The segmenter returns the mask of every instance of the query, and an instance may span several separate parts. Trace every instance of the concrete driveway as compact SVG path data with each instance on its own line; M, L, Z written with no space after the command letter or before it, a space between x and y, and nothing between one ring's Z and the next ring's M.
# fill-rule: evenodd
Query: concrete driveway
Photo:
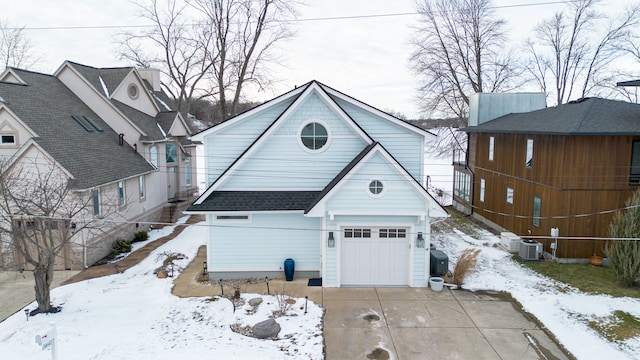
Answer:
M474 293L462 290L450 290L446 288L441 292L435 292L430 289L400 288L325 288L323 292L323 305L326 310L324 321L324 330L327 360L350 359L397 359L402 360L425 359L569 359L555 343L533 322L502 294Z

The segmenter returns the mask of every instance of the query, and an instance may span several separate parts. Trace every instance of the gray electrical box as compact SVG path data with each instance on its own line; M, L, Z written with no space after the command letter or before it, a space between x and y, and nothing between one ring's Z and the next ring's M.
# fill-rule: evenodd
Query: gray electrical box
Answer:
M448 272L448 257L443 251L439 250L430 250L430 272L431 276L442 276Z

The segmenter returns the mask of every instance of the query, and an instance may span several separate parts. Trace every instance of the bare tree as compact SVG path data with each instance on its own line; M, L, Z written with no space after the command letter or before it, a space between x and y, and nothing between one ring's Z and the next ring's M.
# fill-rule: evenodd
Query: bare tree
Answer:
M215 36L215 48L210 52L215 63L213 78L215 85L215 92L218 96L219 117L225 119L236 114L238 105L241 99L243 88L247 85L253 85L262 90L272 84L268 70L268 65L274 60L272 51L279 42L292 36L287 20L296 16L296 1L278 0L191 0L190 3L203 14L212 32Z
M97 232L112 215L106 210L102 219L82 215L91 214L92 200L90 193L73 191L68 178L50 162L41 157L21 163L13 163L4 159L0 164L0 234L4 242L18 254L26 264L32 266L35 283L35 297L39 307L31 313L54 312L59 310L50 303L50 289L53 279L54 266L61 253L72 241L74 235L84 231ZM78 221L81 217L87 221Z
M39 57L35 56L32 52L32 45L30 39L24 34L24 27L15 27L6 19L4 20L0 19L0 62L6 67L10 66L15 67L30 67L34 65L39 61Z
M295 7L298 2L283 0L146 0L139 4L142 10L142 16L155 24L153 30L141 33L125 33L120 56L134 61L138 66L160 65L171 82L164 87L176 98L182 111L188 111L192 102L204 97L213 97L218 105L220 118L224 120L236 114L245 88L252 85L262 90L271 84L271 74L267 71L274 58L274 50L278 43L292 35L287 21L296 16ZM163 56L149 56L142 51L147 46L159 51Z
M495 16L490 0L419 0L417 4L420 17L420 22L411 41L415 48L410 60L412 68L420 78L423 85L418 89L423 111L441 116L457 117L461 124L466 122L470 94L474 93L507 91L513 88L512 81L518 74L514 65L514 56L503 47L506 40L505 21Z
M613 20L595 9L600 0L573 0L568 2L569 10L555 13L553 17L542 22L535 28L536 40L526 40L525 48L529 55L526 70L542 91L554 93L556 104L566 103L576 95L583 97L596 92L610 76L608 72L610 64L625 52L621 45L631 31L640 21L640 3L627 7L624 12Z
M209 72L215 64L208 50L212 45L211 33L199 23L185 14L187 5L174 0L149 0L143 3L137 3L141 11L140 16L154 24L151 28L138 33L134 32L125 32L119 35L121 46L119 51L121 59L127 59L131 61L137 66L145 68L157 66L170 81L162 83L164 90L173 97L179 111L188 112L192 103L203 97L209 96L208 87L203 84Z

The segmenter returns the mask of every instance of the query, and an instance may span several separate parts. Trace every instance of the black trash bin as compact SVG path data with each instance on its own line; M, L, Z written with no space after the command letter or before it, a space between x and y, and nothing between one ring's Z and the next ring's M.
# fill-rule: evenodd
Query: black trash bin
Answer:
M439 250L430 250L430 272L431 276L435 276L439 277L445 275L448 271L448 257L443 251Z
M284 269L286 281L292 281L294 277L295 265L295 263L293 259L287 258L284 262Z

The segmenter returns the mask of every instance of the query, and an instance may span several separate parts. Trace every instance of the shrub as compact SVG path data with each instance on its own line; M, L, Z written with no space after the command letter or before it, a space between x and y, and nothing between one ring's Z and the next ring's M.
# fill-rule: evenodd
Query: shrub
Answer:
M614 272L617 279L622 286L630 287L633 286L640 277L640 242L632 240L613 240L609 245L605 247L605 253Z
M466 276L472 272L477 262L477 257L481 250L479 249L468 248L463 251L459 257L454 269L453 278L453 283L459 286L461 286L465 280Z
M138 242L140 242L148 240L149 236L147 232L145 231L140 231L135 233L132 241L133 243Z
M126 253L131 251L131 241L120 239L116 239L112 244L112 255L115 256L122 253Z
M640 278L640 241L630 240L612 240L605 248L605 253L618 281L624 286L628 287L633 286L636 281ZM636 191L629 200L625 203L627 207L625 211L617 211L609 227L609 236L612 238L636 238L640 237L640 191Z

